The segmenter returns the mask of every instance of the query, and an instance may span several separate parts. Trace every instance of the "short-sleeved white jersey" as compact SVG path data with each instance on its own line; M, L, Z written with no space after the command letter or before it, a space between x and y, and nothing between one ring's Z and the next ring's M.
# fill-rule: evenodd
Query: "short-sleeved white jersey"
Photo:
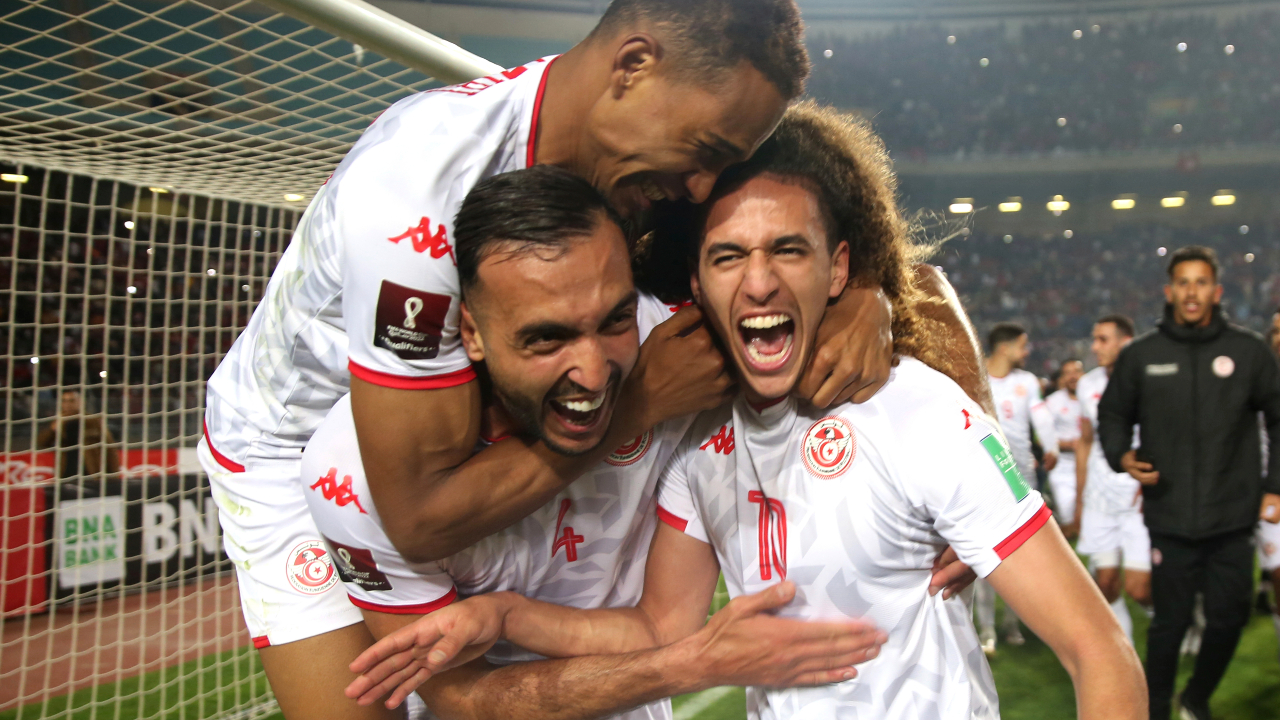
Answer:
M1127 473L1113 471L1107 461L1098 436L1098 405L1107 385L1109 377L1105 368L1098 367L1085 374L1078 383L1077 390L1081 415L1091 423L1095 433L1088 463L1088 475L1083 499L1086 506L1097 511L1109 513L1138 512L1141 508L1140 483ZM1134 432L1135 446L1139 435Z
M205 431L216 458L230 470L254 460L297 459L309 437L340 396L348 391L350 374L382 386L409 389L452 387L475 377L458 337L459 286L452 244L453 222L465 196L478 181L530 165L545 71L553 59L545 59L460 85L423 92L401 100L381 114L355 144L306 210L248 325L209 380Z
M1045 404L1053 419L1055 432L1059 441L1073 441L1079 438L1080 403L1077 398L1072 396L1064 389L1059 389L1045 398ZM1051 474L1071 478L1074 483L1076 464L1076 458L1073 452L1059 452L1059 459Z
M664 472L658 495L661 520L714 547L731 597L758 592L786 578L797 585L797 598L779 612L786 616L815 619L869 618L890 636L878 657L860 666L858 678L825 687L781 690L748 689L748 715L754 719L861 717L912 720L999 718L994 682L974 630L968 598L947 600L927 594L933 560L949 545L984 578L1051 517L1042 499L1021 477L996 422L980 410L953 381L913 359L903 359L879 394L866 402L820 411L790 398L759 410L740 398L733 405L700 415Z
M692 416L665 422L620 448L538 510L517 523L440 562L410 563L403 559L386 536L364 474L348 395L341 398L314 434L302 458L302 477L308 505L353 603L364 609L397 614L425 614L451 603L456 597L508 590L551 603L582 608L633 607L642 593L644 569L656 522L656 488L659 475L693 420ZM672 313L670 307L642 295L639 317L642 336ZM627 720L662 720L671 718L670 702L664 699L615 716ZM499 643L486 656L492 663L507 664L539 657L506 643Z
M999 423L1012 450L1020 470L1030 483L1035 483L1034 460L1031 431L1033 426L1039 439L1046 451L1057 452L1057 440L1052 421L1042 399L1038 378L1030 372L1015 368L1002 378L989 376L990 383Z

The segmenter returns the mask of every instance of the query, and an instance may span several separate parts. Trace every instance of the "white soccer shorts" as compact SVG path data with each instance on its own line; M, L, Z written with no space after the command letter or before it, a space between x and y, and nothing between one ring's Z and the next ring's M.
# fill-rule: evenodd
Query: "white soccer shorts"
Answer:
M1108 513L1092 509L1086 504L1082 514L1080 533L1077 551L1090 557L1092 565L1097 568L1112 568L1121 566L1136 571L1151 572L1151 543L1142 513L1136 510L1119 513Z
M1256 533L1256 538L1260 565L1265 571L1270 572L1280 568L1280 523L1272 523L1260 520Z
M203 437L198 446L199 459L210 479L213 498L218 507L224 547L236 570L242 609L254 646L260 648L302 640L362 622L364 616L349 600L338 575L336 566L309 511L300 477L301 460L266 462L238 470L219 462Z
M1069 473L1060 473L1055 470L1049 473L1048 479L1055 506L1055 516L1061 526L1071 523L1074 519L1077 490L1077 482L1074 469Z

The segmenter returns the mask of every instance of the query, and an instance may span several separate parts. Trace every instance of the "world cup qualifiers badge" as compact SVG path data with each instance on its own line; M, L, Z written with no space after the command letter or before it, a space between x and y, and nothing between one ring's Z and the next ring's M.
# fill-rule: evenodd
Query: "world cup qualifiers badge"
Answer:
M290 552L286 565L286 576L291 586L300 593L311 595L322 593L335 585L338 580L333 561L323 543L317 540L302 542Z
M609 464L620 467L632 465L641 459L647 453L652 443L654 431L650 430L618 448L604 460Z
M822 419L812 425L805 433L801 449L802 459L806 468L811 474L820 479L832 479L844 473L856 456L857 446L856 437L852 428L845 420L837 416L830 416Z

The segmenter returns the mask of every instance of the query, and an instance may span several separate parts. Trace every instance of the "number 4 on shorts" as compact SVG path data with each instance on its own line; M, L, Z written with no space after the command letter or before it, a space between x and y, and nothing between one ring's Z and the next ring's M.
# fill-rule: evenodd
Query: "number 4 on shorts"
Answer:
M1018 469L1010 450L995 434L990 434L982 439L981 444L991 457L1002 474L1016 500L1020 502L1029 494L1030 490Z

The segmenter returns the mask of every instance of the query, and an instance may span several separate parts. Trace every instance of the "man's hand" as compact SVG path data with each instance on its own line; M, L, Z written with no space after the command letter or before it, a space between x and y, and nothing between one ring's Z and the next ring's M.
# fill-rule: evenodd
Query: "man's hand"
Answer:
M1063 535L1069 540L1073 540L1077 538L1079 534L1081 521L1080 510L1078 509L1079 503L1077 503L1077 508L1075 516L1069 523L1061 527Z
M856 403L864 402L874 395L888 380L893 358L892 308L888 299L880 288L861 288L851 285L827 310L818 329L814 353L795 390L795 394L811 402L815 407L822 408L851 400Z
M634 434L638 435L666 420L715 408L730 398L735 390L733 380L727 371L724 358L716 346L699 307L690 306L682 309L654 329L641 347L637 364L627 379L613 423L628 422L634 424Z
M706 676L710 685L781 687L828 684L854 678L857 673L853 665L875 658L888 636L866 620L812 621L775 617L770 611L783 607L795 597L795 584L786 581L757 594L736 598L714 615L703 629L678 643L692 652L690 669Z
M1263 496L1260 514L1260 519L1274 524L1280 521L1280 495L1271 493L1267 493Z
M1055 452L1046 452L1043 457L1043 465L1046 472L1051 471L1056 467L1058 460L1058 454Z
M1131 449L1122 456L1121 463L1124 470L1135 479L1144 485L1153 485L1157 483L1159 479L1159 472L1154 470L1154 466L1150 463L1137 460L1136 455L1136 451Z
M964 563L959 561L958 555L952 547L948 546L934 561L931 580L928 590L930 597L942 591L944 600L950 599L961 592L977 579L976 573Z
M502 592L473 597L450 605L425 616L389 634L360 655L350 665L351 671L359 676L344 690L346 695L365 707L386 693L393 692L385 704L389 709L397 707L429 677L479 658L501 637L502 626L509 606Z

